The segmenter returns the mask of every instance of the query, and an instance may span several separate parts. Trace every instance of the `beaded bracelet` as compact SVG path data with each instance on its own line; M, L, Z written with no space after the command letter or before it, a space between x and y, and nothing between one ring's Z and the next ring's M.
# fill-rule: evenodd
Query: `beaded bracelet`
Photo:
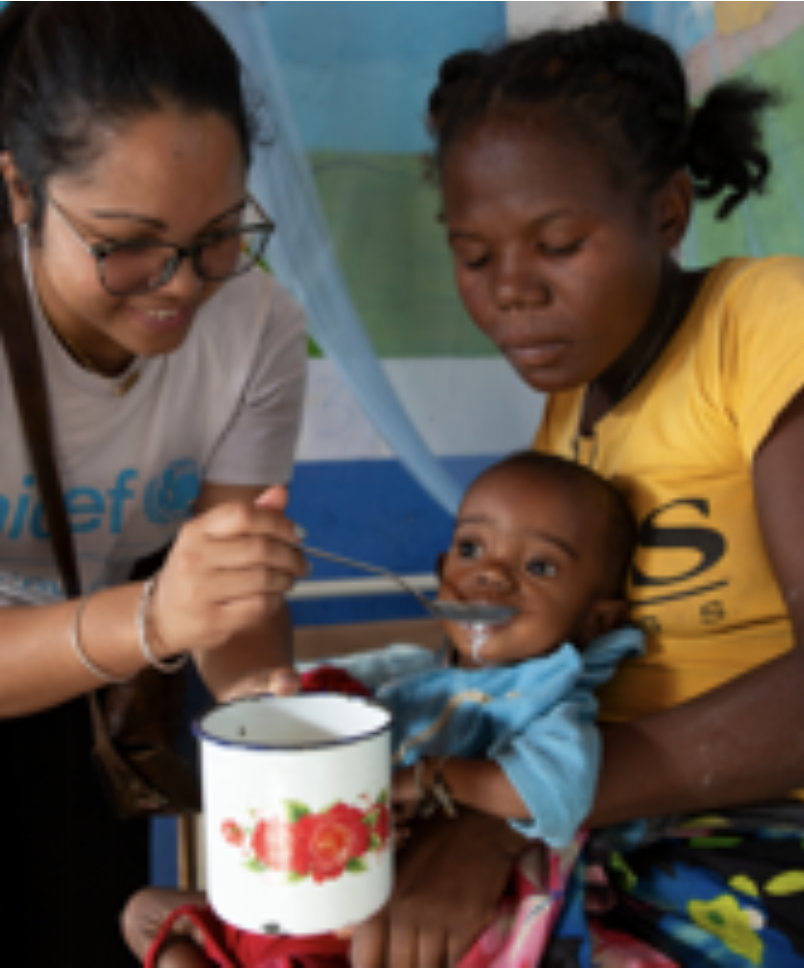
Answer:
M453 819L458 818L458 810L443 773L447 757L442 757L435 765L432 781L427 785L427 759L421 759L415 764L414 771L415 784L419 803L419 814L426 819L440 809L448 818Z
M88 596L80 600L77 605L70 633L71 644L74 652L81 663L94 677L101 681L114 684L126 683L130 678L126 677L122 678L107 672L94 663L86 653L81 640L81 621L92 597Z
M148 637L148 619L157 583L156 577L145 582L137 613L137 624L138 638L141 651L150 665L157 670L166 674L178 673L187 663L189 657L185 654L170 662L161 661L154 653Z
M435 769L431 786L431 793L440 806L443 811L449 818L454 819L458 816L458 810L448 785L444 776L444 770L446 758L442 758L437 764Z

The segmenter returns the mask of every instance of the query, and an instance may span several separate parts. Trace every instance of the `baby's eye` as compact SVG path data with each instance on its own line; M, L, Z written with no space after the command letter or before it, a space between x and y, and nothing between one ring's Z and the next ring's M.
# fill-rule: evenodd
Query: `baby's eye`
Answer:
M558 574L558 569L556 565L546 560L540 559L533 559L528 562L526 568L528 574L537 578L543 578L550 579L555 578Z
M455 548L460 559L475 559L482 555L482 545L477 541L469 539L462 539L455 542Z

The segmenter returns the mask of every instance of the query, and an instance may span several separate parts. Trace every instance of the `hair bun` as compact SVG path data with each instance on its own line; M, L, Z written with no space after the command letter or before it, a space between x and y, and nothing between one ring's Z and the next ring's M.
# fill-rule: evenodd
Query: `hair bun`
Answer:
M439 70L439 80L442 85L448 86L462 81L468 76L475 76L479 73L486 56L478 50L465 50L451 56L444 61Z
M429 114L429 126L431 130L437 129L444 112L448 107L456 90L469 80L479 77L486 57L482 52L475 50L465 50L447 58L440 66L438 83L431 93L428 104Z

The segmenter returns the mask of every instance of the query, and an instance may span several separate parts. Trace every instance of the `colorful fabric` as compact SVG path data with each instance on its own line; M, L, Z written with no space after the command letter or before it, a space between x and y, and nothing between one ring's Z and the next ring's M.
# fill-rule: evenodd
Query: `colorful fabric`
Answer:
M500 904L494 921L460 963L459 968L520 968L542 966L541 961L563 908L567 885L578 862L584 839L578 838L571 846L561 852L534 846L525 852L516 866L509 892Z
M521 856L494 920L458 966L462 968L582 967L587 968L744 967L804 967L804 806L792 803L679 823L630 826L579 837L571 847L560 853L533 846ZM221 967L348 967L348 944L333 937L298 939L253 936L224 925L208 908L179 909L165 925L144 966L151 967L178 920L189 919L197 929L208 957Z
M589 842L566 890L561 916L539 966L559 967L804 967L804 809L795 803L664 825L636 826L596 834Z
M634 605L633 616L649 632L648 654L626 664L601 697L604 718L627 721L652 711L676 706L787 652L793 644L789 616L768 558L758 519L752 476L754 455L784 409L804 385L804 342L801 338L801 307L804 303L804 260L791 256L760 260L729 260L713 268L676 334L640 384L596 425L594 438L576 450L583 389L551 395L537 443L541 449L585 461L623 490L640 522L640 538L629 596Z
M501 903L495 920L459 966L463 968L520 968L536 966L560 911L563 892L580 847L580 842L562 853L548 852L540 848L534 848L525 853L516 868L509 893ZM147 955L144 967L157 967L160 953L174 931L187 935L189 923L208 958L220 967L351 967L348 957L349 944L332 936L308 938L266 937L242 932L222 922L209 907L186 906L176 910L166 922Z

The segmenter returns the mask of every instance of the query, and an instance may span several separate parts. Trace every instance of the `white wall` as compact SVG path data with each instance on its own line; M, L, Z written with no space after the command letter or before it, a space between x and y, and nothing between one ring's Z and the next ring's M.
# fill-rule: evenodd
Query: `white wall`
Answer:
M510 29L513 34L527 33L539 28L557 23L576 23L601 17L605 12L605 2L572 2L572 0L561 0L555 3L548 0L513 0L507 4Z

